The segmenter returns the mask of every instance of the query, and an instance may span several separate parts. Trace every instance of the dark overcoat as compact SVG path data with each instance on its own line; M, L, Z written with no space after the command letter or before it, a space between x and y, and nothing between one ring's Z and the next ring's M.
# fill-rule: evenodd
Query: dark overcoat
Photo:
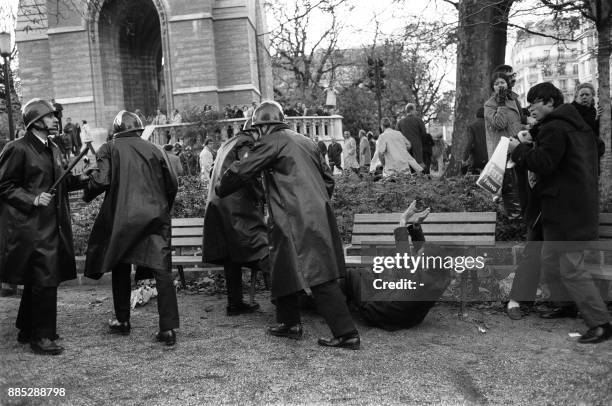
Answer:
M333 177L314 141L289 129L286 125L278 125L270 134L266 135L238 162L232 164L223 176L217 190L218 196L225 196L243 187L262 170L270 214L270 257L272 266L271 293L274 298L304 290L308 293L311 287L336 279L344 272L344 260L342 244L330 198L334 187Z
M250 135L240 132L237 136L225 142L218 150L211 177L209 191L204 219L203 250L204 261L209 263L224 264L228 262L245 263L262 259L269 253L267 232L260 203L263 194L259 181L254 179L236 192L222 198L215 193L215 188L219 183L222 175L230 167L233 162L238 160L253 147L254 141Z
M401 119L397 124L397 128L411 144L411 154L418 163L423 163L423 149L422 140L426 133L426 129L422 120L414 115L410 115Z
M85 271L86 276L97 279L120 263L128 263L153 269L170 270L171 262L171 223L170 210L177 192L177 182L164 151L148 141L141 139L137 132L129 132L115 138L101 146L96 155L99 171L93 174L84 195L84 201L90 201L101 193L106 192L100 211L96 219L88 242Z
M574 107L569 104L563 104L546 116L541 122L533 145L519 144L512 153L512 158L520 168L528 169L537 175L537 189L540 195L542 225L556 236L556 241L584 241L598 239L598 217L599 211L597 153L596 139L591 130Z
M57 187L55 196L47 207L34 206L35 197L43 192L47 192L62 172L60 151L56 144L50 143L50 150L33 133L27 132L24 137L8 143L0 156L0 278L3 282L48 287L57 287L60 282L76 278L76 272L70 212L67 192L81 187L78 178L71 175Z

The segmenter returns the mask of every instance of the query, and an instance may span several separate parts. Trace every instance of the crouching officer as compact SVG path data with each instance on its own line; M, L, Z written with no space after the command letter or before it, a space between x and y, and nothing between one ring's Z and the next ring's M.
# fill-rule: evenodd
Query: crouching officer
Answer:
M57 288L60 282L76 278L76 271L68 196L68 191L82 188L83 183L79 177L69 175L56 186L54 194L51 187L62 175L62 159L59 147L48 138L57 133L58 123L53 106L46 100L32 99L23 106L22 112L24 124L27 131L24 137L8 143L0 156L0 281L24 285L24 289L15 326L19 329L18 340L21 344L29 342L34 353L53 355L59 354L65 349L56 343Z
M261 137L251 150L238 162L233 163L224 174L216 191L218 196L224 197L248 185L263 170L265 190L270 212L271 278L271 294L276 300L278 325L267 328L270 335L299 339L303 334L299 305L299 292L311 293L319 311L332 331L334 337L330 339L319 339L318 345L354 349L360 348L360 339L337 281L344 268L343 249L330 199L334 186L333 176L317 146L312 140L289 129L284 122L284 114L279 104L273 101L264 101L253 113L253 127L257 128Z
M122 109L114 119L112 139L100 147L96 155L98 170L92 173L83 198L88 202L105 191L105 197L95 222L88 242L85 271L85 276L98 280L105 272L112 271L112 289L116 319L109 322L110 333L130 334L131 264L137 264L141 271L150 271L155 277L158 294L159 330L157 340L173 346L176 341L175 329L179 327L179 319L176 293L171 274L171 225L170 210L177 192L177 181L164 150L139 137L144 129L138 116Z
M254 139L250 132L256 131L251 127L251 119L248 119L241 132L228 140L219 148L213 168L204 219L203 250L204 262L222 264L225 272L228 300L227 315L232 316L256 311L260 305L256 303L247 303L243 302L242 281L242 265L251 268L252 272L262 271L269 272L268 257L269 253L267 231L260 202L263 197L262 186L258 179L253 179L237 192L223 198L219 197L214 190L224 172L233 162L241 159L254 145Z

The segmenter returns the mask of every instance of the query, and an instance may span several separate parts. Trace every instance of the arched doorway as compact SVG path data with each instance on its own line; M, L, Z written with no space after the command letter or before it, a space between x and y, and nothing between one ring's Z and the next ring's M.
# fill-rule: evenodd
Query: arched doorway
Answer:
M110 0L105 2L100 11L98 22L99 44L100 49L104 102L105 106L112 110L124 108L131 111L140 110L146 115L152 115L158 107L166 108L165 87L160 19L156 8L151 0Z

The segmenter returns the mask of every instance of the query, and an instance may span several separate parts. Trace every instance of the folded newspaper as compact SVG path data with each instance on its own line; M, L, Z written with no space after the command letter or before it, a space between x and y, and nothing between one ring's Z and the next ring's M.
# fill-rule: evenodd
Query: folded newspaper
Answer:
M500 193L503 183L505 168L506 168L507 154L509 142L509 138L505 137L501 137L500 142L499 142L490 159L486 165L476 183L481 188L495 195Z

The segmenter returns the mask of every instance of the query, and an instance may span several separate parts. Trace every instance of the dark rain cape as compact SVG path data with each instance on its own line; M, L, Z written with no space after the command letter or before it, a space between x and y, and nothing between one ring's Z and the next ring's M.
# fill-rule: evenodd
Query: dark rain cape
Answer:
M97 153L97 164L99 171L92 176L84 197L84 201L90 201L102 192L106 192L100 211L95 221L88 243L85 271L86 276L97 279L120 263L128 263L155 269L170 270L171 260L171 225L170 210L177 192L177 182L164 151L148 141L142 139L134 131L115 138L101 146Z
M0 280L7 283L51 287L56 287L60 282L76 278L76 272L70 214L67 191L82 188L77 177L69 176L58 187L55 195L48 207L34 207L34 198L42 192L47 192L54 182L62 173L60 152L57 146L51 142L49 151L33 133L27 132L24 137L8 143L0 155Z
M254 176L263 171L270 214L270 228L271 292L273 297L285 296L303 290L310 292L309 288L338 278L344 271L344 258L342 244L330 198L334 187L334 181L330 170L314 141L289 129L286 125L279 125L273 132L265 136L238 162L233 163L224 174L217 190L218 196L226 196L240 189L250 182Z
M222 175L233 162L239 160L254 144L253 138L245 133L240 133L226 142L218 149L211 176L204 220L203 249L204 262L219 264L224 264L228 262L245 263L262 259L269 253L268 245L267 230L264 222L262 210L258 203L264 195L258 180L254 179L236 192L221 199L215 192L215 188L219 183Z

